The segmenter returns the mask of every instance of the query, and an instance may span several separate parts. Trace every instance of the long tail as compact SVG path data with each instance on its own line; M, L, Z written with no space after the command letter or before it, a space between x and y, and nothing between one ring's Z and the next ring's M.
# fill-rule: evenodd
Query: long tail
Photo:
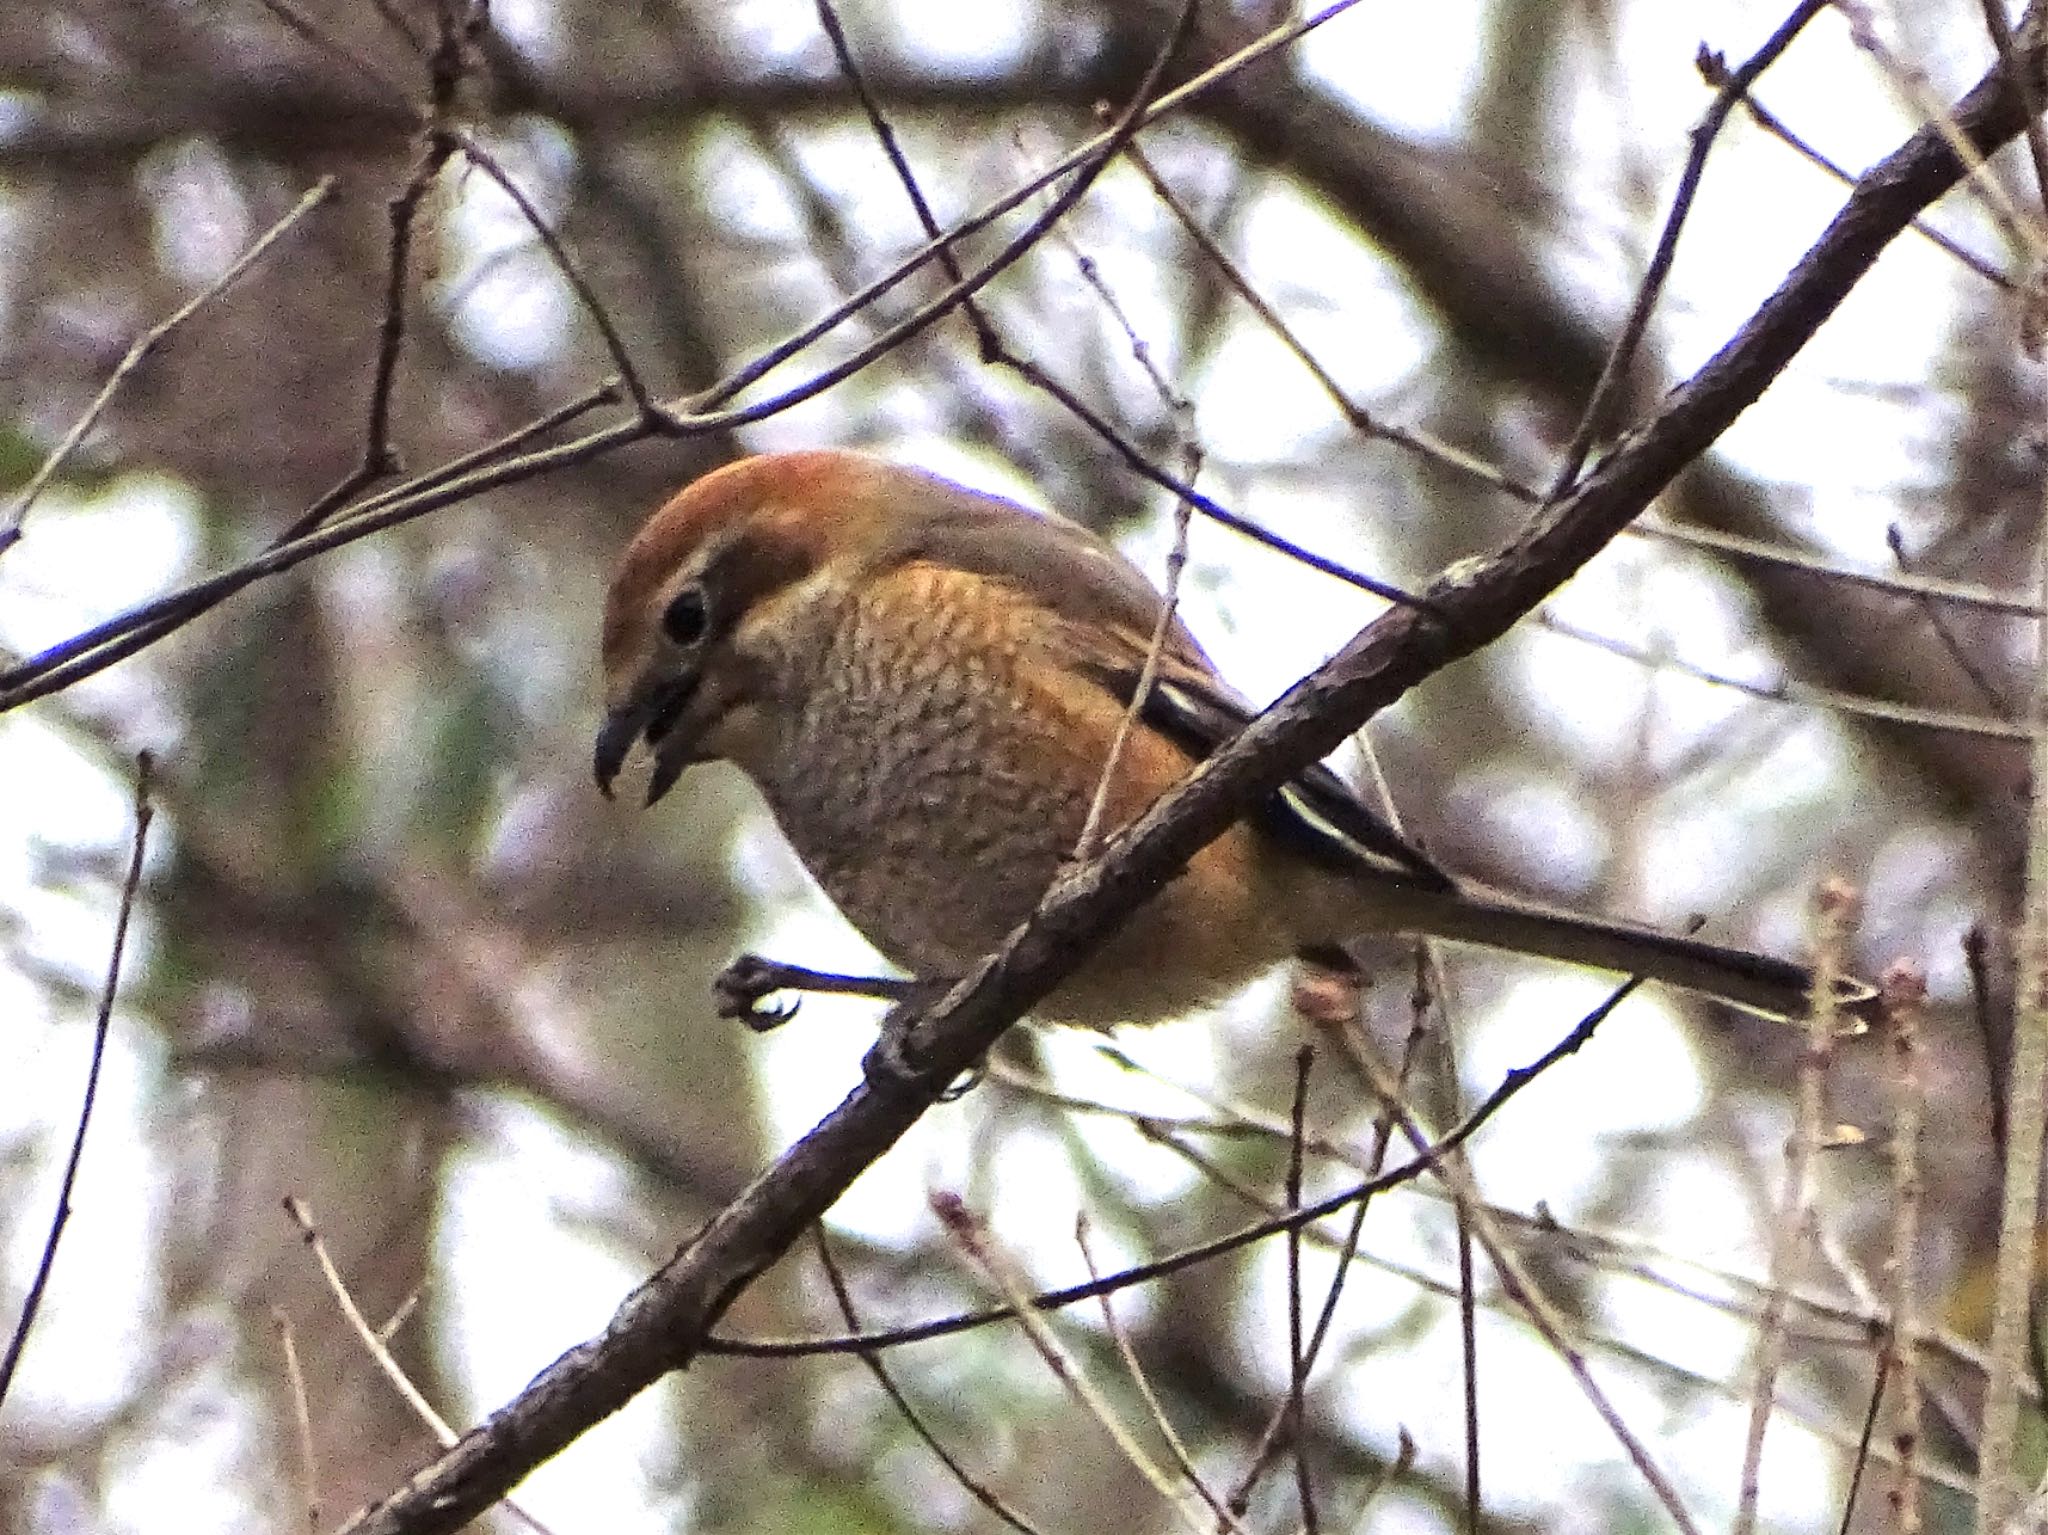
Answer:
M1632 975L1706 995L1777 1019L1795 1019L1808 1015L1815 978L1810 967L1794 962L1617 920L1589 917L1523 900L1507 893L1468 883L1455 890L1415 892L1402 901L1403 925L1430 935L1575 963L1624 975ZM1838 991L1839 1004L1852 1016L1866 1018L1876 998L1873 987L1845 978Z

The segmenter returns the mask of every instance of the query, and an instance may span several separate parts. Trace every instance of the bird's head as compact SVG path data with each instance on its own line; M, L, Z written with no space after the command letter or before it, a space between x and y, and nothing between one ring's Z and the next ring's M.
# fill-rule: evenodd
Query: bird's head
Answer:
M594 768L598 787L606 794L635 744L644 741L655 757L646 803L658 801L693 762L725 756L768 700L749 630L778 621L778 601L836 561L854 562L885 528L894 471L885 463L846 451L816 451L748 458L726 466L687 486L652 515L628 545L608 589L600 641L606 714L595 743Z

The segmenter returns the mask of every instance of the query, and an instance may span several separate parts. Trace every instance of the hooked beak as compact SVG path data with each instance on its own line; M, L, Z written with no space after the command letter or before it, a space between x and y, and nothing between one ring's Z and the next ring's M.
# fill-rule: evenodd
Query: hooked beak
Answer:
M612 796L612 784L635 744L644 739L656 757L644 804L650 807L670 791L689 762L681 750L661 750L695 688L685 686L647 700L626 703L608 712L597 734L594 753L594 776L600 792L609 800Z

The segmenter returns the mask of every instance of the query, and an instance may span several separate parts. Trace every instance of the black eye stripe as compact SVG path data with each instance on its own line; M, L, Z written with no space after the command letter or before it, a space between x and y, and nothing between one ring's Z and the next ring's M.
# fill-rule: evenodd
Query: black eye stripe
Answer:
M709 608L703 588L693 582L681 590L670 600L662 615L662 630L673 643L686 647L700 643L708 634L710 626Z

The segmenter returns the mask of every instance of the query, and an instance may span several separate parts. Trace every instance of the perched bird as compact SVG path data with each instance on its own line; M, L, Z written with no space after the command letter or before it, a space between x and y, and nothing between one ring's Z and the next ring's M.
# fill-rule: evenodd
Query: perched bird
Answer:
M595 745L595 778L606 794L637 742L651 749L650 806L695 762L725 758L751 777L798 856L845 916L892 962L925 981L959 978L1032 911L1075 848L1142 672L1164 599L1135 567L1092 531L934 476L849 451L806 451L743 459L697 480L656 511L627 547L608 593L601 636L606 714ZM1332 954L1345 939L1372 932L1428 934L1652 979L1785 1017L1803 1013L1811 976L1801 965L1629 924L1545 907L1454 876L1398 834L1326 766L1309 768L1197 855L1039 1008L1036 1017L1095 1027L1173 1017L1211 1002L1293 954ZM1126 825L1254 714L1175 621L1107 789L1105 831Z

